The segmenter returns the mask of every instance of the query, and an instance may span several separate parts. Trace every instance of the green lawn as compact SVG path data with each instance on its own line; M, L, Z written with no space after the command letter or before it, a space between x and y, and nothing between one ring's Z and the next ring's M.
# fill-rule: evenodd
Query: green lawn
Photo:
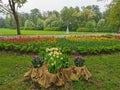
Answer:
M120 51L119 53L109 54L111 55L106 54L108 55L85 56L86 61L85 63L89 70L92 74L92 78L87 81L86 81L83 79L82 79L78 82L74 82L67 85L66 86L67 89L63 88L57 89L58 90L120 90L120 55ZM28 71L30 66L31 66L32 55L23 55L12 53L0 52L0 90L28 90L28 89L31 85L32 82L20 82L22 81L24 77L23 78L24 73ZM43 87L42 90L44 90Z
M21 34L24 35L64 35L67 33L64 31L49 31L35 30L21 30ZM0 35L4 35L2 36L9 35L17 35L17 34L16 30L12 29L2 29L1 27L0 31ZM98 34L97 32L70 32L70 34ZM103 33L99 33L99 34L103 34ZM104 34L108 34L106 33L104 33Z

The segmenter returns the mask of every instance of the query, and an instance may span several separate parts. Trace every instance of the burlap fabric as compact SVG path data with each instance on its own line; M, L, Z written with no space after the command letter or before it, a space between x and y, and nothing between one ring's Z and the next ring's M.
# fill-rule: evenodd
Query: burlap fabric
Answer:
M37 82L41 85L46 88L50 87L52 85L61 86L65 84L67 82L69 82L73 80L79 80L79 79L82 75L87 81L91 76L91 74L88 70L86 66L80 67L78 67L74 66L69 68L65 68L61 69L58 73L54 74L48 72L48 69L47 64L45 64L41 67L37 68L31 68L27 73L26 72L24 76L27 77L31 78L33 81Z

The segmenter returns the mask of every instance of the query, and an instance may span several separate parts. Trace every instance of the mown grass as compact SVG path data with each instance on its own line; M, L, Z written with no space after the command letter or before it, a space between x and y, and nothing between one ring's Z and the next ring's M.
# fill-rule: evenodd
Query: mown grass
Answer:
M21 35L66 35L66 31L49 31L35 30L21 30ZM15 29L6 29L0 28L0 34L1 36L5 36L8 35L6 36L13 35L17 35L17 33ZM97 32L70 32L70 34L98 34ZM100 33L99 34L104 34L102 33L98 32ZM106 34L107 34L109 33L104 33Z
M92 74L92 78L87 81L81 78L80 81L76 82L73 82L66 85L65 87L61 88L57 88L57 90L120 90L120 56L120 52L118 53L103 55L89 56L85 56L85 64L88 68L89 70ZM0 52L0 90L29 90L27 89L31 86L32 82L20 82L22 81L24 77L23 78L24 73L28 71L30 66L31 66L32 55L23 55L12 53ZM70 57L73 58L73 56ZM44 90L43 87L42 90Z

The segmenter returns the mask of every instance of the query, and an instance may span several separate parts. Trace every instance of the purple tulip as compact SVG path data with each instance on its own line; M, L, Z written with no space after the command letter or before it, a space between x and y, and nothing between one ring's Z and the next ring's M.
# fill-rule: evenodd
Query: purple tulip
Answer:
M85 59L81 56L75 56L74 60L76 61L80 60L84 60Z
M38 55L34 55L33 58L34 59L38 59L40 57Z

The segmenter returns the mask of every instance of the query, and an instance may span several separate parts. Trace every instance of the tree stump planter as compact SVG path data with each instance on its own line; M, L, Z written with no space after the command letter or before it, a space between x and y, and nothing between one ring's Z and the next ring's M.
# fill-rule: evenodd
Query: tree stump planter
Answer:
M92 76L90 72L88 70L86 66L79 67L73 66L69 68L65 68L61 69L58 73L55 74L49 73L48 69L47 64L43 64L41 67L37 68L30 68L30 69L29 71L25 73L24 77L30 78L34 81L39 83L41 85L46 88L48 88L53 85L58 86L63 86L66 82L70 82L74 80L80 80L78 79L82 76L87 80Z

